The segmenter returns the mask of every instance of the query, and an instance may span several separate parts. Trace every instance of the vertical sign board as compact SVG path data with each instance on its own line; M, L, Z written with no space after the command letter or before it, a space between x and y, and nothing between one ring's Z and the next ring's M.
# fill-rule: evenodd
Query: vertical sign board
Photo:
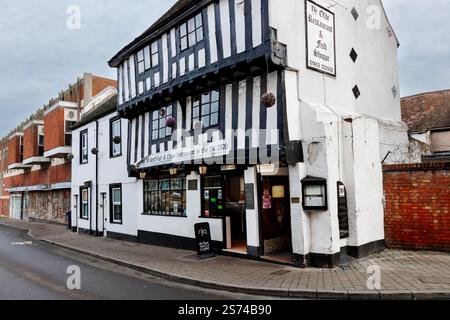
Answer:
M245 191L246 205L246 209L250 210L254 210L255 209L254 192L254 184L245 184Z
M196 243L198 256L202 257L203 258L208 258L214 256L213 250L213 246L211 238L210 228L209 223L199 223L194 225L195 231Z
M310 0L305 0L305 4L306 8L305 12L306 16L306 36L307 68L313 70L335 77L336 77L336 59L335 36L335 17L334 13Z

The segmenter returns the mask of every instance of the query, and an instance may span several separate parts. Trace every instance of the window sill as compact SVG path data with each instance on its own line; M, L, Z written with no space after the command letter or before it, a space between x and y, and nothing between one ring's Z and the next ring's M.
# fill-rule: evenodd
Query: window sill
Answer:
M142 213L142 215L147 216L154 216L163 217L180 218L187 218L187 216L185 215L179 215L163 214L158 214L146 213Z
M199 216L199 218L204 219L212 219L217 220L221 220L225 217L216 217L212 216L208 217L203 216Z

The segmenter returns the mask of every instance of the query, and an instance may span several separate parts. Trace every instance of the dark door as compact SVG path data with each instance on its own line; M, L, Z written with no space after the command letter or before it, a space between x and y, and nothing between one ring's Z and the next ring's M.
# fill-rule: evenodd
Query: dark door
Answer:
M278 177L263 177L262 182L262 199L261 203L262 213L262 232L264 243L264 254L287 250L292 251L290 212L289 191L289 178L286 176Z

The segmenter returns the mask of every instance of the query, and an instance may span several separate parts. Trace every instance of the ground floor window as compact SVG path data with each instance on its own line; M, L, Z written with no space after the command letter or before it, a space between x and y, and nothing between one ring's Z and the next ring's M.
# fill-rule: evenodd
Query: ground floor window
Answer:
M144 214L166 215L186 216L186 197L185 178L172 178L170 179L157 179L144 181Z
M80 215L81 219L85 219L88 220L89 218L89 188L81 188L81 206Z
M111 215L110 219L111 223L121 224L122 222L122 188L121 184L112 184L114 185L110 185L110 215Z
M203 208L202 217L219 217L223 216L224 210L224 199L222 183L222 176L209 176L203 178L203 198Z

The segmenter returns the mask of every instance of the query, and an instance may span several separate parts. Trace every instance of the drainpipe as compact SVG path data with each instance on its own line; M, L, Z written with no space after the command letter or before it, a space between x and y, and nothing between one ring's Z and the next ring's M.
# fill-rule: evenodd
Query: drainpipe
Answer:
M99 193L98 186L99 188L98 179L98 168L99 142L98 144L99 133L98 135L99 125L98 120L96 120L96 148L97 152L95 155L96 162L95 175L95 188L96 192L95 193L96 205L95 210L96 208L96 236L99 236L99 229L98 216L99 218L98 211L99 207L98 202L99 198L98 197L98 191Z
M23 220L23 216L24 204L24 193L22 190L21 195L21 203L20 216L20 220Z

